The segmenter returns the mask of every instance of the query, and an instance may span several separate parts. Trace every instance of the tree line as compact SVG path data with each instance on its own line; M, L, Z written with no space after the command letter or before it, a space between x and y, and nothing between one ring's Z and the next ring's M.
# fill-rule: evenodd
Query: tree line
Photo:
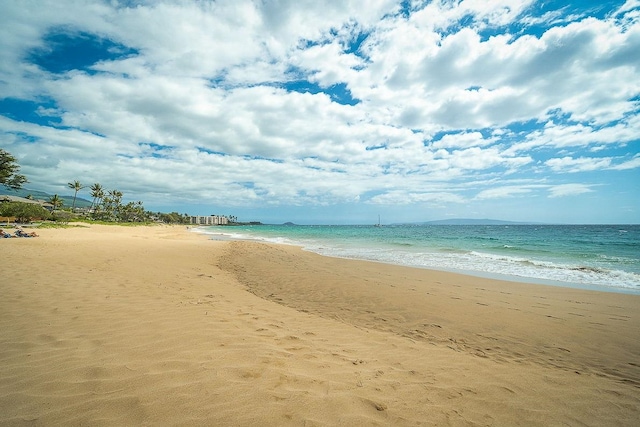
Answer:
M116 222L145 222L153 220L152 213L145 210L142 201L130 202L123 205L123 193L116 189L106 191L100 183L96 183L90 186L92 201L90 208L86 211L81 212L93 220ZM74 195L71 210L72 213L77 213L76 204L77 196L78 192L85 188L77 179L75 181L68 183L68 187L74 191ZM55 216L56 210L60 209L63 205L63 200L56 194L48 200L54 208L52 212Z
M67 220L78 214L94 220L113 222L144 222L159 221L167 223L189 223L190 219L188 214L152 212L145 210L142 201L123 203L123 193L117 189L107 190L98 182L90 186L92 200L90 208L79 212L76 208L77 193L86 188L78 180L68 182L68 187L74 192L72 205L68 211L63 206L64 200L55 193L48 201L52 206L51 214L39 204L14 202L0 204L0 216L9 217L15 217L18 222L28 222L33 218L60 220ZM19 174L20 168L15 158L5 150L0 149L0 184L15 190L20 189L24 183L28 182L24 175Z

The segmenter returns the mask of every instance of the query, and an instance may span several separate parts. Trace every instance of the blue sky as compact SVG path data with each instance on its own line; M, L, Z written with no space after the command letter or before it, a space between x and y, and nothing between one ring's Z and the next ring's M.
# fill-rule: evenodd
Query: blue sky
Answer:
M640 1L397 1L385 0L359 1L118 1L26 0L0 4L0 146L16 156L33 189L67 195L67 183L76 180L122 191L126 200L142 200L147 209L188 213L233 215L247 221L337 224L350 223L407 222L454 218L480 218L559 223L640 223Z

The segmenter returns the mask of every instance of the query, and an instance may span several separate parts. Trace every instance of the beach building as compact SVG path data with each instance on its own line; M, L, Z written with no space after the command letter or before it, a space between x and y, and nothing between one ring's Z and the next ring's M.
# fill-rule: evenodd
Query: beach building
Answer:
M35 200L16 196L6 195L0 195L0 203L9 202L16 202L23 203L36 204L41 206L49 211L53 211L53 205L47 201L43 200Z
M199 225L224 225L228 224L228 218L223 216L213 215L209 216L190 216L190 224Z

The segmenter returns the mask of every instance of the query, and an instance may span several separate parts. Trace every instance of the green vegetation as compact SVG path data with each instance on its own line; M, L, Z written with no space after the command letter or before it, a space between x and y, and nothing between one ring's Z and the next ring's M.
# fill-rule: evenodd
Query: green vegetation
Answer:
M7 202L0 204L0 216L11 218L15 216L17 222L29 222L35 219L43 220L50 219L57 223L68 223L74 221L87 221L92 223L148 224L160 222L171 224L190 224L190 218L189 214L152 212L145 210L142 201L123 203L123 193L116 189L106 191L100 183L95 183L90 186L92 200L89 207L87 200L80 199L83 203L76 204L79 192L86 187L78 179L68 183L68 188L75 190L70 208L64 207L64 198L56 194L50 196L42 192L38 192L42 198L49 197L48 202L51 206L51 213L37 203ZM0 149L0 184L24 194L27 190L20 190L22 184L28 182L25 176L18 174L20 168L13 156L4 150ZM235 216L227 216L230 225L240 224ZM33 199L30 193L26 198ZM72 198L68 197L67 202Z
M76 180L67 184L67 186L75 191L74 198L74 202L69 213L73 215L69 218L64 218L64 220L69 221L81 219L84 220L89 220L93 223L100 223L111 224L115 223L130 224L147 224L160 221L161 222L175 224L185 224L189 223L189 216L185 214L184 215L174 212L168 214L159 212L155 213L145 209L142 201L123 203L123 193L116 189L106 191L100 183L95 183L90 186L92 200L89 209L75 209L75 200L79 191L86 187ZM62 212L58 212L55 216L56 218L60 216ZM53 199L49 201L53 204Z
M72 212L74 212L76 203L77 194L80 190L84 188L78 180L76 180L72 183L68 183L69 188L74 190L74 195L72 207Z
M38 224L38 228L86 228L87 226L81 223L73 223L73 224L57 222L47 222L39 225Z
M104 191L101 184L97 183L95 183L90 187L91 191L91 195L93 198L90 209L90 211L93 211L94 206L96 206L96 202L100 201L101 202L104 197Z
M20 167L16 162L16 159L11 154L0 148L0 184L6 185L8 188L17 189L21 188L23 184L27 182L27 180L25 176L18 174Z
M33 203L10 202L0 203L0 217L15 217L17 222L24 223L28 223L35 219L41 220L48 219L51 214L39 204Z
M52 213L55 214L56 209L62 207L63 203L63 201L59 198L57 194L53 194L55 195L50 198L49 202L53 207Z
M182 215L176 212L166 213L162 213L158 212L156 215L159 220L165 223L174 224L188 224L190 219L187 214Z

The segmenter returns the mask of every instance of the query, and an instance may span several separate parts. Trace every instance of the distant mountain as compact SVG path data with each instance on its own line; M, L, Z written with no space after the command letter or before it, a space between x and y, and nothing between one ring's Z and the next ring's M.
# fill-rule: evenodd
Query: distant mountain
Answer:
M528 222L520 222L508 221L489 219L471 219L458 218L454 219L450 219L430 221L414 223L409 224L422 225L517 225L534 224L538 224L540 223Z
M30 195L37 200L44 200L48 201L53 195L39 190L24 189L13 190L7 187L0 185L0 195L5 195L16 196L25 198ZM77 196L75 206L79 208L84 207L91 207L91 201ZM68 196L58 195L61 200L62 198L65 207L71 207L73 204L73 196Z

